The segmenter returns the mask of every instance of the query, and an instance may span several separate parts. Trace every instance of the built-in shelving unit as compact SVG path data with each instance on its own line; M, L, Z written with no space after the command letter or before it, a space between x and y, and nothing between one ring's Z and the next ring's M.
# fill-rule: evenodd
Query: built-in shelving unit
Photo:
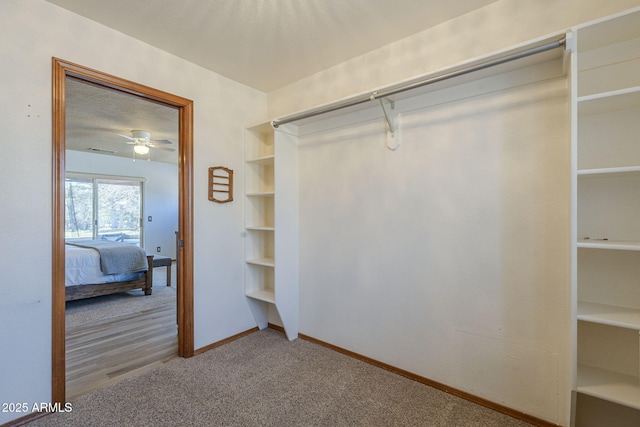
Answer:
M295 127L289 126L276 130L269 124L265 123L245 130L245 294L258 325L263 330L270 322L284 327L287 337L291 340L296 339L298 332L298 258L297 235L298 231L297 208L297 132Z
M574 199L576 216L574 254L574 280L576 296L576 392L591 397L588 409L577 399L575 418L577 426L589 426L594 419L608 419L611 425L637 425L640 420L640 9L576 28L573 35L575 41L572 75L574 83ZM599 411L611 411L605 414L594 414L594 407ZM606 404L593 404L599 400Z

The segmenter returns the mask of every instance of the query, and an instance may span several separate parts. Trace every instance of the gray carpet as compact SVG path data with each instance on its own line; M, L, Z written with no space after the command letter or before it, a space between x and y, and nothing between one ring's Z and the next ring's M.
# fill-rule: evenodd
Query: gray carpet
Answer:
M73 400L71 412L51 414L27 424L32 427L43 426L344 426L501 426L525 426L530 425L520 421L301 339L290 342L279 332L268 329L249 335L189 359L175 359L162 366Z

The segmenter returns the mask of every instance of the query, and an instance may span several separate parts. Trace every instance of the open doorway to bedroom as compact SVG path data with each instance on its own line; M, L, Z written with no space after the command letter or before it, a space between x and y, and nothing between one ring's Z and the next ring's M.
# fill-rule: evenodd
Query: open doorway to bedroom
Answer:
M86 357L86 336L129 336L119 342L110 342L111 353L126 353L124 370L135 370L177 355L188 357L193 356L192 209L192 101L54 58L53 63L53 194L53 361L52 394L53 402L62 402L92 387L91 382L113 383L109 372L100 373L108 380L101 380L85 366L81 358ZM122 264L133 264L132 257L140 258L130 270L104 275L106 251L116 250L134 251ZM94 348L96 354L106 353L105 347L101 344ZM84 355L74 354L74 346L82 346ZM140 346L146 336L149 340L149 347ZM108 364L119 363L116 358L102 363ZM164 327L158 334L159 321ZM92 274L100 277L87 279Z

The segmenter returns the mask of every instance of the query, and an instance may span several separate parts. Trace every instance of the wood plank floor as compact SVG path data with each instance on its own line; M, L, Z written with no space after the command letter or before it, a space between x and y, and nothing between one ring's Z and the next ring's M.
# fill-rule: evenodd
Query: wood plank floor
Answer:
M176 304L166 304L159 307L124 316L108 319L103 322L80 326L66 331L66 394L67 400L115 383L177 357L178 349L176 314Z

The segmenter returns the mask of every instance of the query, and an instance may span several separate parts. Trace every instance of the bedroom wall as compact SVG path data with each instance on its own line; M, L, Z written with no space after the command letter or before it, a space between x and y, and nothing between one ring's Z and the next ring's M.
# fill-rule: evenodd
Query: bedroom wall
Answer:
M176 260L176 245L175 232L178 228L178 170L177 165L157 162L139 161L134 162L130 159L113 156L66 150L66 161L67 171L122 176L141 177L146 179L144 186L144 210L143 214L144 232L144 246L148 253L155 255L164 255ZM147 222L147 218L150 214L153 218L152 222ZM161 246L161 253L156 252L157 246Z
M243 216L241 203L215 204L207 200L207 168L220 163L241 172L243 164L243 133L246 126L266 120L266 95L41 0L3 0L0 4L0 46L2 93L0 100L0 134L3 140L0 161L1 202L0 207L0 233L5 243L0 249L0 325L0 402L49 402L51 394L51 178L52 174L51 161L51 57L55 56L187 98L194 100L194 239L195 347L199 348L254 327L255 322L243 295ZM0 424L26 414L0 412ZM238 172L236 185L243 187L242 174Z

